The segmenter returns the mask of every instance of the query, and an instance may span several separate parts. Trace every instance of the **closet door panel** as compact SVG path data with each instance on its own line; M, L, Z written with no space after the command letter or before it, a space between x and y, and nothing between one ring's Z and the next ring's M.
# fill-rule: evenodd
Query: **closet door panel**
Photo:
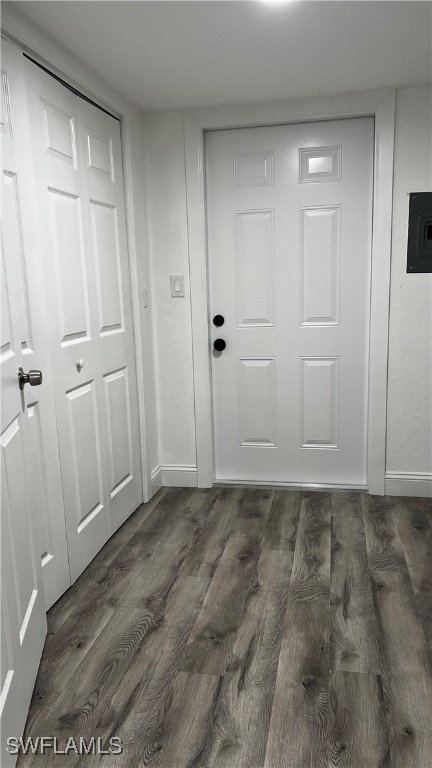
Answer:
M81 100L78 106L81 161L85 180L85 197L89 222L90 241L95 270L98 341L99 346L100 376L103 382L105 415L105 431L108 450L109 496L109 512L112 531L122 524L141 501L142 494L135 359L128 252L121 153L120 123Z
M38 188L39 216L43 224L40 229L44 256L44 280L48 297L49 330L64 497L64 509L71 576L73 582L110 537L108 497L108 458L102 385L100 374L95 266L89 231L89 219L84 174L81 164L78 107L78 98L31 62L27 62L28 92L33 129L33 150Z
M44 277L49 295L50 334L71 574L74 581L109 537L142 501L136 382L124 200L119 122L85 102L30 62L27 66L31 107L34 126L33 143L44 226L43 245L46 256Z

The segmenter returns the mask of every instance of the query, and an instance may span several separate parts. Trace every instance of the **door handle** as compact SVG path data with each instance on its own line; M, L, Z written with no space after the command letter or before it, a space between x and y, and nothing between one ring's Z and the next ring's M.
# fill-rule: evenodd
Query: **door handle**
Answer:
M18 378L20 390L23 390L25 384L29 384L30 386L34 386L41 385L43 379L41 370L31 370L26 374L21 366L18 371Z
M226 348L226 341L220 338L215 340L213 346L216 351L221 352Z

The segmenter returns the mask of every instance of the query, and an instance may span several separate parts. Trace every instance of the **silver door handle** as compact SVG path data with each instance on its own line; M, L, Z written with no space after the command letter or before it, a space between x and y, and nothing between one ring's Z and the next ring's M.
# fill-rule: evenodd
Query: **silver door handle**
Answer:
M41 370L31 370L26 374L21 366L18 371L18 378L20 390L23 390L25 384L29 384L30 386L34 386L41 385L43 379Z

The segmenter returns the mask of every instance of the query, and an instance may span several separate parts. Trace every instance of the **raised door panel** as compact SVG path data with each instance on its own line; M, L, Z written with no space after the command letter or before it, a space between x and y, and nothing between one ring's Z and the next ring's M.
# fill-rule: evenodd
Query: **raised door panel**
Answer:
M75 134L75 119L71 114L42 98L41 103L44 119L44 126L45 152L55 158L75 168L77 167L77 156Z
M276 447L276 401L275 370L276 362L274 358L239 358L238 363L238 399L239 413L240 445L246 447L258 446L263 447Z
M13 313L13 324L16 343L23 352L32 350L33 346L27 284L21 211L22 206L21 199L21 193L22 181L15 171L3 169L2 206L2 212L4 224L2 231L3 240L6 262L13 259L17 261L18 270L15 279L16 285L13 291L14 296L13 305L9 304L9 308ZM8 268L9 276L12 271Z
M116 207L90 201L90 214L91 218L93 251L96 265L96 286L98 302L99 332L103 334L110 334L124 331L124 321L121 266L120 261L117 213Z
M94 382L90 381L71 390L66 393L67 410L69 431L69 443L71 450L69 471L72 475L75 492L75 506L76 530L78 534L104 509L100 443L96 399L96 391Z
M7 72L2 70L1 73L1 110L0 119L1 131L6 137L10 138L12 137L11 114L10 102L9 85L9 81Z
M339 323L340 250L340 207L336 206L324 207L301 208L301 324L318 326L335 325Z
M238 187L245 187L266 186L274 184L274 156L273 152L258 152L254 153L234 154L234 185Z
M0 347L0 361L4 362L14 354L13 345L12 328L10 308L10 304L9 291L5 267L4 251L3 244L3 235L1 241L1 323L0 332L1 336Z
M55 268L56 286L55 292L60 322L60 345L64 347L81 340L87 340L91 337L87 281L87 271L85 259L81 202L79 198L54 189L49 189L49 199L50 219L52 238L52 248Z
M300 418L301 422L300 435L301 448L324 449L337 449L339 445L339 358L301 358L300 381Z
M6 596L2 592L1 599L1 643L0 647L1 659L0 682L0 702L6 701L14 673L13 664L12 648L11 648L9 635L10 622L6 604Z
M35 579L35 565L32 547L32 540L29 534L29 514L27 490L25 479L25 464L24 443L22 431L22 416L20 412L3 431L0 438L4 471L5 493L5 512L8 517L8 527L11 537L9 544L11 554L16 605L18 619L20 642L22 642L38 589Z
M0 561L1 567L1 666L0 720L1 730L3 735L19 732L19 726L23 727L30 699L23 701L20 706L19 701L22 665L17 606L17 592L14 569L12 563L12 548L10 528L10 511L8 497L5 467L3 461L4 456L2 448L1 516L1 535L0 539L1 555ZM4 738L2 738L2 758L5 759L5 749ZM9 728L18 729L13 731Z
M106 115L82 101L79 106L80 145L81 149L80 162L81 171L89 201L95 201L115 206L123 201L121 151L119 125L118 121Z
M128 379L128 372L125 367L119 370L104 376L106 410L108 426L110 462L110 495L112 500L132 479L133 475L131 435L131 424Z
M87 170L99 176L104 180L114 182L114 173L113 150L112 139L103 134L99 133L95 128L89 128L85 127Z
M27 422L27 443L32 464L32 502L41 512L37 530L38 548L43 568L55 557L55 546L53 534L52 521L50 515L48 484L48 471L42 430L40 402L32 400L30 394L26 410ZM61 506L57 514L64 514Z
M274 325L274 210L235 211L235 251L236 275L237 325L241 327L270 326Z

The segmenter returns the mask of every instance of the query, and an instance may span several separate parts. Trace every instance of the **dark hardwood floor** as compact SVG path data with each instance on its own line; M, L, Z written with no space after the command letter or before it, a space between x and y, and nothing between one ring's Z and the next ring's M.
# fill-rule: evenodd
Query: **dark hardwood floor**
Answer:
M139 509L113 537L72 587L48 613L48 634L26 729L26 736L57 736L62 749L69 737L100 738L105 748L114 735L123 741L123 755L54 755L20 756L18 766L95 766L110 767L219 768L432 768L432 501L424 499L370 497L366 494L232 489L191 490L170 488Z

